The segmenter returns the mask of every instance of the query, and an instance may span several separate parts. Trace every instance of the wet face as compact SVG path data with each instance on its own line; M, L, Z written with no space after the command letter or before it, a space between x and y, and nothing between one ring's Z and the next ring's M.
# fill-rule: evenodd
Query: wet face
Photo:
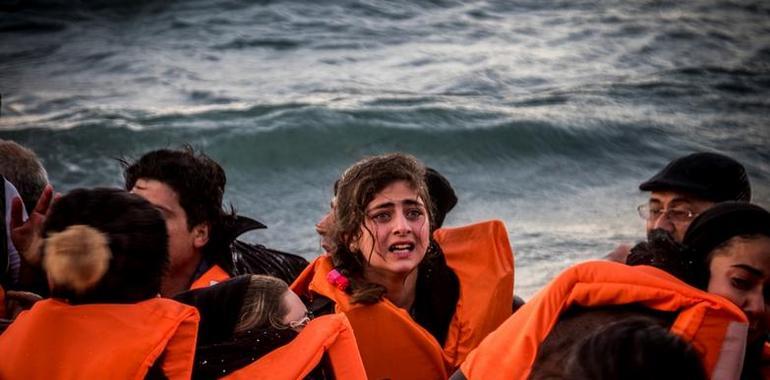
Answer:
M188 228L186 211L180 206L178 194L170 187L164 183L156 180L138 179L130 192L144 198L154 205L162 214L165 220L169 237L170 272L173 273L181 268L196 266L200 260L201 256L200 250L208 242L208 228L204 225L197 226L192 229Z
M430 228L428 214L424 203L415 189L405 181L397 181L392 183L379 192L367 206L365 220L361 228L361 237L357 242L357 247L369 262L365 275L370 280L374 277L406 276L415 270L424 257L429 244L429 234Z
M696 216L714 205L714 202L702 200L682 193L667 191L655 191L651 193L648 205L649 211L646 226L647 234L654 229L662 229L672 234L676 241L681 242L689 225Z
M288 313L284 317L282 321L283 324L297 331L301 331L309 321L308 311L306 307L299 297L293 291L289 290L282 296L282 301Z
M331 229L335 222L334 214L336 207L336 197L333 197L330 203L330 210L316 223L315 227L317 232L320 237L320 245L325 253L331 253L335 248L335 246L331 234Z
M763 236L749 239L734 236L727 245L713 252L713 257L709 265L710 275L707 291L725 297L740 307L746 314L750 320L749 342L754 342L767 332L770 313L768 306L770 302L770 237Z

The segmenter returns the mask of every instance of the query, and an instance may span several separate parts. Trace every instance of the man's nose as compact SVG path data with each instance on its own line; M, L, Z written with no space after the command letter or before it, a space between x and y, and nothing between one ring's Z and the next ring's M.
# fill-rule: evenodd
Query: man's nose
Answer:
M655 229L662 229L670 233L674 233L674 226L669 217L667 212L662 212L657 218L648 222L652 224L650 230Z

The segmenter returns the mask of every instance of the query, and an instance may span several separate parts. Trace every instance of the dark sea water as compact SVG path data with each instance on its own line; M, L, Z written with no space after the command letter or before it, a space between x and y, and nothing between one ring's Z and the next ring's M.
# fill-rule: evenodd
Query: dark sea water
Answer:
M313 226L327 209L333 181L349 165L365 155L394 151L409 152L446 175L455 186L461 201L445 223L452 226L495 217L506 222L516 254L516 292L527 298L568 264L602 256L619 243L640 240L645 232L634 207L646 199L636 187L672 158L698 150L726 153L744 163L750 173L756 203L770 207L770 2L705 0L693 2L629 1L367 1L4 1L0 1L0 138L16 140L39 153L55 186L63 192L81 186L120 185L122 178L115 157L136 157L147 150L189 143L204 150L224 166L229 176L226 198L240 211L270 226L246 238L312 258L320 251Z

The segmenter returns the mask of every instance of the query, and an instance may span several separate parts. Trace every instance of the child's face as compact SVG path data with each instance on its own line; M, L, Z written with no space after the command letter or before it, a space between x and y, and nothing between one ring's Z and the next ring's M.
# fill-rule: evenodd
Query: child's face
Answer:
M283 294L282 300L288 311L282 320L283 324L297 331L301 331L310 320L307 308L301 300L293 291L290 290Z
M378 278L396 276L406 276L413 272L424 258L430 241L430 230L429 217L424 203L415 189L406 181L400 180L392 183L376 194L373 200L367 205L365 221L361 227L361 238L357 241L358 248L367 260L368 264L366 278L371 281Z

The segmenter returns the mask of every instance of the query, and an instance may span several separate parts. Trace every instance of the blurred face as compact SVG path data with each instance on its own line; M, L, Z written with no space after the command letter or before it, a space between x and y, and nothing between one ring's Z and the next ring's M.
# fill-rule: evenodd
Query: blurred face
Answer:
M429 220L425 204L416 191L405 181L395 181L376 194L373 200L367 205L365 221L361 227L361 238L357 241L358 248L370 262L364 277L370 278L381 276L390 277L394 275L399 276L405 276L415 270L424 257L429 243Z
M282 301L288 312L282 321L283 324L297 331L301 331L309 321L308 311L306 307L299 297L293 291L289 290L282 296Z
M178 194L170 187L164 183L156 180L138 179L130 192L144 198L154 205L162 214L165 219L169 240L170 269L172 273L179 269L193 265L197 265L200 259L200 250L208 240L208 228L204 225L197 226L192 229L188 228L186 211L180 206Z
M770 301L770 237L763 236L758 238L745 239L738 237L731 239L728 245L714 252L714 256L710 264L710 276L707 291L725 297L740 307L746 314L750 321L749 342L755 341L768 331L768 323L770 316L768 305Z
M698 215L715 204L713 202L702 200L682 193L667 191L655 191L651 193L648 205L649 211L646 226L647 233L654 229L662 229L667 231L672 234L676 241L681 242L688 227L692 220Z
M330 209L316 224L316 230L321 239L320 244L324 252L328 253L332 252L335 248L331 234L331 229L335 222L334 214L336 207L336 197L333 197L330 203Z

